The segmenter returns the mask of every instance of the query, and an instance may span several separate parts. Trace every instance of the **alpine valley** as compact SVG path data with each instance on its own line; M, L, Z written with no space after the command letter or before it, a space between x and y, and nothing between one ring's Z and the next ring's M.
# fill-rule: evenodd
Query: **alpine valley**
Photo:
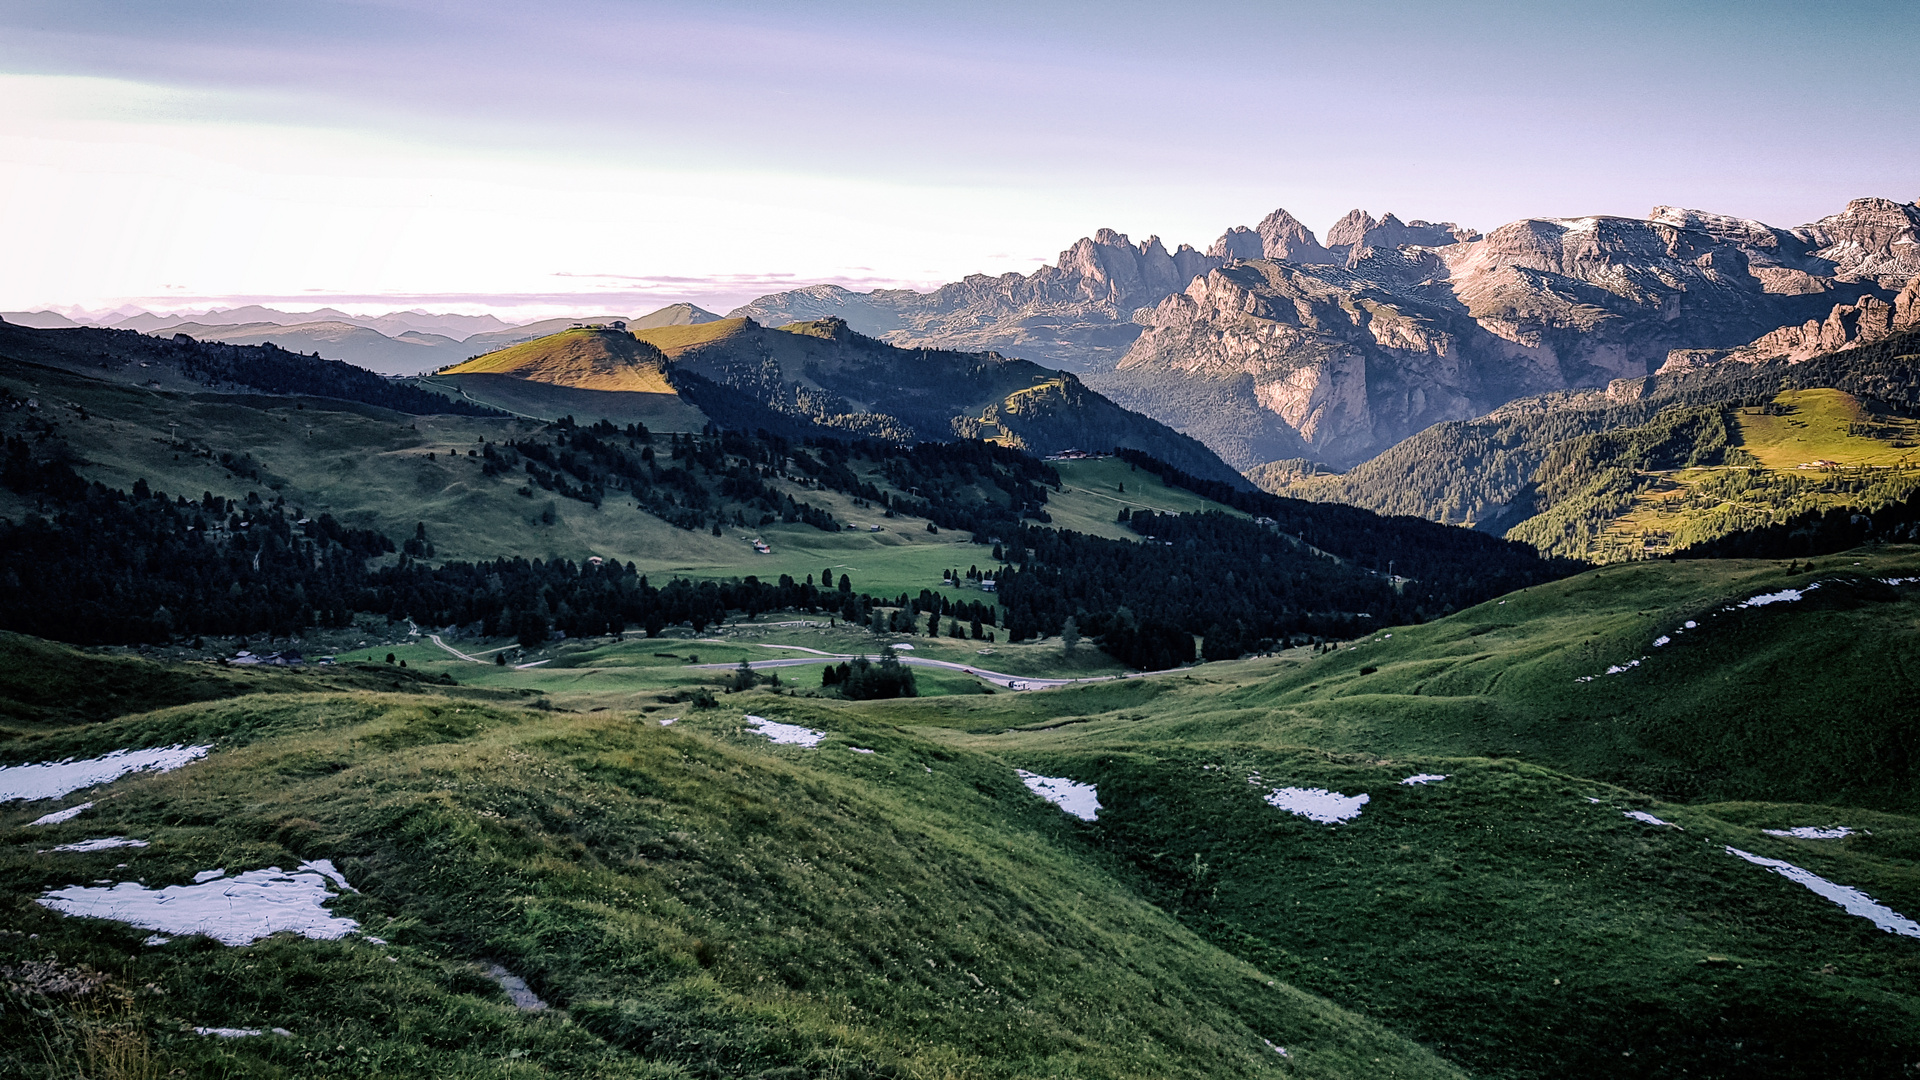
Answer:
M512 326L492 316L245 308L177 315L10 313L0 325L0 1074L40 1080L160 1076L935 1080L1018 1078L1913 1078L1920 1058L1920 204L1864 198L1794 229L1690 210L1520 221L1488 231L1353 211L1320 237L1282 210L1199 249L1099 231L1032 275L976 276L927 292L802 287L720 315L691 305Z

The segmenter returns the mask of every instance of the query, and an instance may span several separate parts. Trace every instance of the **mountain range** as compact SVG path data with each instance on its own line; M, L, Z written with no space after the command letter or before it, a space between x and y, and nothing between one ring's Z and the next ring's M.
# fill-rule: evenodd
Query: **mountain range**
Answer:
M238 345L274 344L289 351L314 354L397 374L418 374L582 324L623 322L635 328L695 324L721 317L689 303L677 303L638 317L611 315L551 319L513 326L491 315L474 316L418 311L393 312L378 316L356 316L331 308L295 313L255 305L207 312L195 316L139 312L129 316L84 322L50 311L0 313L7 322L32 328L55 329L96 326L167 336L183 334L195 340Z
M1156 236L1139 245L1103 229L1032 275L974 276L928 293L883 290L861 295L824 285L765 297L732 313L767 320L834 315L897 344L1006 349L1083 370L1090 387L1202 440L1237 468L1303 455L1342 466L1357 463L1433 423L1481 415L1517 397L1651 374L1675 351L1731 350L1784 327L1827 319L1836 304L1892 306L1898 291L1920 271L1920 205L1863 197L1835 214L1791 230L1704 211L1658 206L1643 219L1608 216L1524 219L1483 234L1462 227L1353 211L1329 230L1325 244L1283 209L1254 226L1229 229L1204 254L1185 244L1170 254Z

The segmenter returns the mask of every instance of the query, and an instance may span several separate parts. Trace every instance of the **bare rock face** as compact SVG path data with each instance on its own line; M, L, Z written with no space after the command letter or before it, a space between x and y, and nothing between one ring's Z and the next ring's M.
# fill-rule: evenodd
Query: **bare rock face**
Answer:
M1824 319L1811 319L1801 324L1781 327L1760 336L1751 343L1729 350L1676 350L1670 353L1659 374L1672 374L1720 362L1758 363L1782 358L1794 364L1817 356L1854 348L1904 331L1920 328L1920 277L1915 277L1889 303L1871 295L1860 296L1856 302L1835 304Z
M1481 235L1458 227L1353 211L1329 230L1325 250L1340 258L1338 266L1264 258L1214 270L1155 308L1141 336L1113 372L1088 375L1088 383L1115 400L1200 438L1238 468L1300 455L1342 465L1356 463L1432 423L1481 415L1518 396L1583 387L1631 387L1681 350L1698 363L1778 330L1777 346L1827 352L1834 342L1890 333L1916 304L1884 295L1887 270L1914 256L1915 207L1879 200L1856 200L1845 212L1793 231L1700 211L1659 206L1645 220L1606 216L1525 219ZM1839 311L1830 293L1846 285L1867 294Z
M1901 204L1884 198L1853 199L1844 211L1792 231L1794 236L1812 249L1807 260L1831 266L1830 274L1838 280L1850 282L1872 281L1886 289L1895 289L1920 274L1920 203Z

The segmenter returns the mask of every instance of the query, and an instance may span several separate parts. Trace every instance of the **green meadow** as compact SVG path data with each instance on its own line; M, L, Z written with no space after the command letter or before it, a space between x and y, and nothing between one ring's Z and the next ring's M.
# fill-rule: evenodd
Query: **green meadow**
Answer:
M649 639L559 641L511 666L463 661L401 624L316 671L170 665L17 641L4 674L8 765L184 742L214 748L204 761L43 802L0 804L0 968L6 968L8 1075L1012 1077L1321 1076L1897 1077L1920 1061L1920 939L1889 932L1729 847L1821 875L1909 918L1920 912L1920 805L1913 776L1917 598L1920 550L1892 546L1803 562L1648 562L1606 568L1345 644L1045 691L991 693L970 675L915 669L924 697L857 703L822 694L816 665L780 668L781 685L731 691L733 664L905 644L918 656L1036 675L1112 675L1094 650L871 634L789 614ZM34 902L44 891L98 880L181 886L215 866L234 871L330 858L355 888L328 906L386 942L278 937L236 947L55 913ZM1071 817L1022 786L1017 768L1096 787L1097 819ZM1367 798L1346 821L1315 821L1270 804L1282 787ZM524 979L553 1008L525 1013L485 973L496 963ZM821 732L817 745L777 745L751 728L752 715ZM54 853L56 843L133 836L150 847ZM441 634L447 645L483 660L510 644ZM291 1034L219 1040L193 1027L283 1028ZM48 810L92 800L94 808L57 826L25 824ZM1850 828L1837 840L1769 836L1793 827ZM80 997L47 992L60 973L101 987ZM59 684L83 687L85 709L57 709Z

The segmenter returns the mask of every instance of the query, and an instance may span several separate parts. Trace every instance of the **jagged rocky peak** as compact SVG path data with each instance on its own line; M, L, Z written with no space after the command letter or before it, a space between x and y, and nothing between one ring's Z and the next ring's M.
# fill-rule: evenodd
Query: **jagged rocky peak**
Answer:
M1304 264L1335 264L1339 259L1321 245L1314 233L1284 209L1276 209L1252 229L1242 226L1236 226L1218 239L1206 254L1213 257L1246 260L1265 258Z
M1105 227L1062 252L1053 270L1054 275L1077 278L1078 292L1095 299L1136 300L1149 293L1153 300L1184 287L1194 276L1218 265L1218 259L1210 259L1183 243L1175 253L1169 253L1157 235L1135 246L1127 235ZM1042 270L1039 276L1048 276L1048 270Z
M1326 249L1338 256L1343 256L1350 266L1357 263L1366 249L1390 250L1405 247L1441 247L1480 239L1480 233L1451 222L1435 223L1417 219L1404 223L1390 211L1377 220L1365 211L1354 209L1341 218L1328 232Z
M1363 241L1366 233L1379 224L1371 215L1359 209L1353 209L1342 217L1328 230L1325 244L1329 249L1344 253Z

